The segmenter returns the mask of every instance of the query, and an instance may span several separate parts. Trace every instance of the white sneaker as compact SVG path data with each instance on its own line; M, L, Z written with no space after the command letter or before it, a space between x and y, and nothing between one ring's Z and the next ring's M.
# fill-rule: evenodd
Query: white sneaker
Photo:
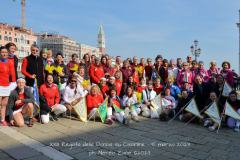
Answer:
M179 114L179 120L181 121L183 117L182 113L180 116Z
M208 130L209 128L209 131L215 131L216 129L216 127L214 126L209 126Z
M210 121L209 120L205 120L204 123L204 127L207 127L210 123Z

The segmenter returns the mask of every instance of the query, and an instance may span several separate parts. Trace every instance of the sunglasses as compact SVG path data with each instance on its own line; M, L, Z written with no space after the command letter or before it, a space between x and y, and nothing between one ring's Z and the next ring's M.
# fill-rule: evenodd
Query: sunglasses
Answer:
M71 81L71 83L76 83L78 81Z

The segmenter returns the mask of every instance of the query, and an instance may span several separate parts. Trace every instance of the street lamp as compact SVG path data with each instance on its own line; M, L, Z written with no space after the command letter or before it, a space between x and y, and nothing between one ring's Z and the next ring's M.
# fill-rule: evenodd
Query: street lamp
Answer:
M190 50L193 56L194 56L196 61L197 61L197 57L199 57L201 53L201 49L199 48L198 47L198 40L194 40L194 45L191 45Z

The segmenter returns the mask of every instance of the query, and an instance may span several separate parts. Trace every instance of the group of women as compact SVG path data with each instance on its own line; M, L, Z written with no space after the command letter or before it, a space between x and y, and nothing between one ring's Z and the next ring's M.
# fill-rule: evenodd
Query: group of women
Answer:
M59 116L67 114L73 111L73 107L79 103L82 99L86 100L88 118L94 118L99 117L97 110L100 105L106 100L108 101L106 123L111 124L117 121L123 124L127 124L132 120L138 122L140 115L148 118L158 117L161 121L166 121L173 117L176 113L180 113L178 118L183 121L187 121L195 115L183 110L193 97L196 101L199 110L203 110L215 101L218 105L219 112L223 112L226 101L240 114L240 102L237 98L237 91L232 91L227 97L222 95L225 82L234 88L234 76L238 76L231 68L230 63L225 60L222 64L222 69L218 68L215 61L211 61L209 69L206 69L203 61L194 61L190 55L184 60L180 58L176 60L172 59L169 61L161 56L163 55L157 55L154 61L150 58L138 60L138 57L128 58L123 61L120 55L114 59L108 55L102 55L102 57L96 57L95 55L85 54L81 60L76 54L72 54L72 60L65 64L63 53L54 53L49 49L43 48L38 56L39 49L35 44L31 48L31 54L23 60L22 68L22 72L26 79L26 84L32 89L35 83L39 89L40 101L40 116L38 118L43 123L47 123L51 120L58 120ZM8 108L7 106L10 93L16 86L18 60L15 54L16 48L16 44L10 43L0 49L1 56L0 61L0 89L1 123L2 126L8 125L5 119ZM209 130L214 130L220 125L213 122L207 115L203 115L203 119L194 119L198 123L203 123L204 126L209 126ZM237 131L239 131L240 122L233 118L225 116L223 123ZM160 94L162 108L157 116L153 116L153 100Z

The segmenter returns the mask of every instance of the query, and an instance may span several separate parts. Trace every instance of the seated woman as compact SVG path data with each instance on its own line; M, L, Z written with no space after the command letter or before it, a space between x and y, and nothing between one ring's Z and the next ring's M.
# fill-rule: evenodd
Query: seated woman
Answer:
M127 83L127 87L131 87L135 92L136 89L136 82L135 84L133 76L130 76L128 79Z
M208 126L209 131L215 131L217 128L219 124L215 122L208 116L204 114L204 127L207 127ZM207 103L209 105L210 105L215 102L216 102L216 103L219 108L218 98L216 93L212 91L211 93L210 91L209 100Z
M74 76L77 80L77 84L81 86L86 90L90 90L91 86L90 80L85 78L86 76L85 70L84 66L79 66L78 72L74 72L73 74L73 78Z
M128 117L130 113L131 114L131 118L135 121L137 122L139 121L138 118L138 114L139 114L141 110L138 106L138 103L137 98L133 91L132 87L128 86L127 89L126 94L123 96L122 103L125 108L125 116Z
M50 113L52 120L58 120L57 116L62 113L66 112L66 108L64 105L60 104L60 95L59 90L57 85L53 83L53 76L52 74L48 74L46 77L46 83L41 85L39 92L41 96L45 97L47 104L50 110ZM49 122L49 113L45 112L47 114L42 114L41 117L42 123L44 123L44 124Z
M146 82L144 78L140 78L140 82L136 89L136 92L135 93L137 97L139 105L140 104L143 102L143 98L142 94L143 92L147 87Z
M155 82L154 88L154 92L155 91L157 95L161 94L163 90L163 84L162 86L161 81L158 77Z
M115 86L116 81L115 83L115 77L114 76L110 76L108 80L107 85L109 90L107 91L107 95L110 95L110 90L112 89L116 89L116 84Z
M153 89L153 84L151 80L149 81L148 82L147 87L143 92L143 104L141 106L142 111L142 115L145 117L150 117L151 102L157 95L155 91Z
M93 85L90 90L89 94L88 94L86 99L87 107L88 116L91 118L99 117L99 115L97 111L98 107L104 102L104 99L98 86L97 85Z
M234 110L240 114L240 102L237 98L237 94L236 91L233 91L229 93L228 103L232 106ZM234 128L234 131L239 132L240 130L240 121L235 119L231 117L227 117L227 126L230 128Z
M106 81L107 81L106 78L101 78L100 81L99 87L101 91L104 98L108 97L107 96L107 93L109 89L107 84Z
M179 120L186 122L191 119L194 115L193 114L186 111L184 109L189 102L190 102L192 98L186 90L183 90L181 94L181 98L180 96L176 110L176 113L180 112L179 115Z
M28 126L31 127L33 126L33 122L34 102L34 98L32 93L30 89L26 87L26 83L25 79L21 78L20 77L17 81L17 88L12 91L9 98L8 103L8 107L7 105L10 120L10 124L19 127L23 127L24 125L24 120L23 116L26 115L30 116L29 117L29 121Z
M108 101L109 101L108 106L108 111L113 112L113 114L113 118L114 118L119 121L119 122L123 124L127 124L129 123L129 119L126 117L125 116L124 110L122 110L121 106L121 102L119 96L118 98L116 90L117 89L114 88L110 89L109 93L110 93ZM111 115L112 115L112 114L109 114L108 113L108 118L111 119L112 119Z
M69 111L71 111L73 107L74 106L79 102L80 102L81 99L87 95L88 91L83 89L83 87L79 85L77 85L77 79L74 77L72 77L70 81L70 82L69 86L68 84L64 92L63 99L64 102L63 102L65 106L66 106Z
M144 78L140 78L140 82L136 89L136 91L141 93L142 92L147 88L146 81Z
M171 97L170 89L168 88L165 89L165 94L162 100L162 105L163 109L159 117L160 117L160 120L165 121L170 120L168 119L174 116L174 114L176 106L176 102L174 97L172 95Z

